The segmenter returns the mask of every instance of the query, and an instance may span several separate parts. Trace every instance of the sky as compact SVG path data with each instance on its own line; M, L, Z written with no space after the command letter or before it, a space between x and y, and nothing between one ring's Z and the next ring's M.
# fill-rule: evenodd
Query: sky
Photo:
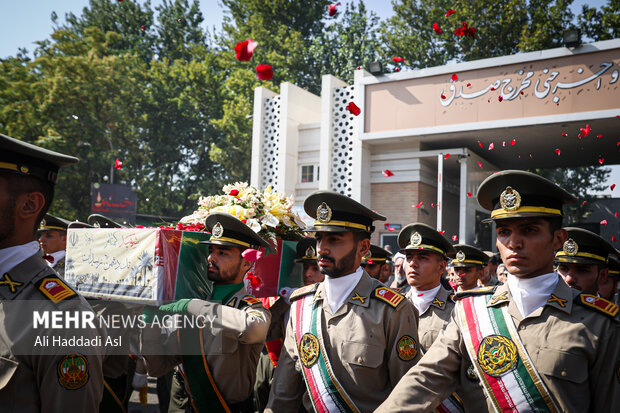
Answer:
M88 6L90 0L0 0L0 59L15 55L20 47L24 47L31 53L35 47L34 42L48 38L52 32L51 15L53 11L57 13L60 22L64 21L65 13L70 12L79 15L84 7ZM211 29L220 27L223 19L223 8L218 0L199 0L200 8L204 18L203 27ZM393 15L391 1L385 0L364 0L367 8L375 12L381 19L385 19ZM579 14L582 4L587 4L593 7L598 7L608 2L604 0L575 0L572 6L573 14ZM620 190L620 165L612 167L612 174L608 183L617 183ZM599 194L620 196L608 189ZM159 4L162 0L151 0L153 6ZM347 2L340 0L343 4Z

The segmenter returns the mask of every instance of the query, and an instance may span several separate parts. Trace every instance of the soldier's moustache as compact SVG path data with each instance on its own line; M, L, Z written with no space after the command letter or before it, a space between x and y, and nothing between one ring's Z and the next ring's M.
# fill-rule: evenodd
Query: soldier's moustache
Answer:
M318 260L327 260L333 262L335 262L335 259L332 257L321 255L319 254L317 257Z

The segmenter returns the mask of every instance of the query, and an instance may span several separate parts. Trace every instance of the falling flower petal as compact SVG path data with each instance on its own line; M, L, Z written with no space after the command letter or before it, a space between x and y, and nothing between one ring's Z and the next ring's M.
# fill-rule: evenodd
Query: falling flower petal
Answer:
M616 237L612 235L611 237L612 241L612 242L616 242L617 241Z
M471 192L467 192L467 196L470 197L472 196L472 193Z
M434 23L433 23L432 27L436 34L442 34L442 30L437 22L436 22Z
M355 116L357 116L361 113L361 109L353 102L349 102L346 108L349 112Z
M582 138L582 134L578 134L578 138L581 139Z
M602 138L603 136L604 135L601 134L597 135L597 138Z
M115 162L114 168L118 170L121 170L122 168L122 162L117 158Z
M498 101L501 102L503 101L503 97L501 96L502 95L498 96Z
M445 100L446 98L446 96L442 93L440 96L442 100Z
M617 184L612 184L610 187L611 191L613 191L615 189L616 185Z
M383 175L386 177L391 177L395 175L389 170L387 168L384 172L383 170Z
M452 241L456 241L458 240L458 236L457 235L453 235L452 237Z
M240 192L236 189L232 189L229 193L229 195L233 196L237 196L239 193Z
M478 141L478 145L482 148L484 148L483 143L482 145L481 141Z
M522 95L524 95L524 92L522 91L519 93Z
M395 230L395 228L389 227L388 230L389 231L391 232Z
M494 144L493 142L489 144L488 150L493 150L494 148Z
M241 42L238 42L234 49L236 53L236 58L241 61L250 61L252 57L253 52L257 46L257 42L256 42L251 38Z
M260 64L256 66L256 68L257 76L259 80L269 80L273 78L273 70L271 65L267 64Z
M598 161L602 166L604 163L604 158L599 158Z
M248 261L253 262L255 262L260 259L263 255L263 253L255 249L248 248L243 251L241 255L242 255L242 257Z
M395 72L399 72L400 71L400 67L396 67L394 70Z
M444 230L438 232L443 235L443 233L444 235L446 231Z
M396 63L400 63L405 61L405 59L401 57L397 56L393 57L392 60Z
M420 202L416 205L414 205L415 208L419 208L423 205L423 201Z
M455 282L450 280L451 281L448 281L449 284L452 289L456 291L458 287L458 286Z
M360 70L362 68L359 66L358 65L357 70Z
M456 82L458 79L458 75L456 74L452 74L451 78L452 82Z
M341 3L339 2L337 3L328 5L328 14L330 17L336 15L338 11L337 8Z
M466 87L467 85L467 87L471 87L471 83L467 83Z
M619 217L619 213L616 211L614 214L614 215L617 219Z
M479 161L477 161L478 166L481 168L482 168L482 163Z
M562 132L562 136L565 137L569 136L567 134L567 133Z
M491 87L490 90L490 91L494 91L495 89L495 87Z
M561 151L558 147L557 149L556 147L555 152L559 157L561 153Z
M588 123L586 126L586 128L580 128L581 133L583 137L589 136L588 135L592 130L589 125Z
M451 155L449 153L445 155L444 158L444 159L448 159Z
M600 220L600 225L604 225L603 226L607 225L608 221L607 223L607 220L602 220L601 222Z
M587 202L588 201L583 201L582 204L582 206L586 206L585 205Z
M516 139L513 139L510 141L510 145L513 146L516 144Z
M145 26L143 24L141 27L142 32L143 31L145 30Z
M424 293L418 293L417 296L420 297L424 295Z
M250 272L248 272L245 277L248 281L252 290L259 290L262 283L261 279Z
M457 12L456 11L451 9L446 11L446 15L444 16L448 17L453 14Z

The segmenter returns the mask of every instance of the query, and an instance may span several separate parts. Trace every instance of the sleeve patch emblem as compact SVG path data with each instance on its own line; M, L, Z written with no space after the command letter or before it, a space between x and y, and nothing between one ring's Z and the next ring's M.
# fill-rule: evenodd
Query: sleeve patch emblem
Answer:
M375 291L373 295L374 297L384 301L389 304L393 307L397 307L404 298L403 295L386 287L378 287Z
M398 357L404 361L408 361L413 360L416 356L418 352L417 345L415 341L411 336L407 335L403 335L399 340L396 347Z
M58 277L46 277L40 281L38 285L38 289L49 299L55 303L57 303L64 300L77 294L69 287Z
M57 370L59 385L68 390L76 390L84 386L89 381L89 367L87 358L79 353L73 353L65 356L59 361Z
M261 302L260 300L252 296L248 295L247 295L243 297L242 296L242 301L243 301L249 304L249 305L253 305Z

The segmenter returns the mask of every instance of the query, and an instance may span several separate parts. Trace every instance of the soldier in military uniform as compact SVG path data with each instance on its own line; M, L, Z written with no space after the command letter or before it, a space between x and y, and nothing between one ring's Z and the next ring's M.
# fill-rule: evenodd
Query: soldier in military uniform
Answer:
M98 214L91 214L87 219L87 223L91 226L97 228L123 228L124 226L105 216Z
M557 272L570 287L581 291L587 294L596 295L598 291L598 284L600 280L606 280L609 272L608 265L608 255L615 253L615 248L601 237L594 233L584 229L573 227L565 227L568 234L568 240L563 244L562 249L557 252L555 257Z
M598 294L602 297L619 305L618 298L618 284L620 276L620 252L616 249L615 254L611 254L608 259L608 273L606 279L600 279L598 285Z
M441 285L441 277L445 274L447 254L453 252L453 247L445 237L428 225L421 223L413 223L406 226L401 230L398 236L398 241L401 251L405 254L404 269L410 289L406 295L407 299L413 303L420 315L418 330L421 350L427 351L438 336L439 332L443 330L449 321L454 306L451 293Z
M316 233L318 266L326 276L323 282L296 290L291 296L291 312L284 345L275 374L266 412L295 412L300 406L304 392L308 390L308 399L304 400L305 409L312 411L317 404L327 411L371 411L377 407L403 375L420 358L416 315L413 306L401 295L372 278L360 267L362 258L369 250L373 221L385 218L346 196L330 191L316 191L304 201L304 210L316 220L309 230Z
M41 222L39 229L39 242L44 253L44 258L48 263L60 276L64 277L65 269L66 244L67 240L67 230L69 221L54 216L48 213Z
M304 286L311 285L323 281L325 276L321 272L317 264L316 241L313 237L306 237L298 242L296 249L296 256L295 263L302 263L302 274Z
M371 277L376 279L383 283L384 283L388 280L381 276L386 273L386 267L390 267L387 261L391 258L392 254L388 251L372 243L368 254L362 258L361 266Z
M478 380L478 391L471 390L461 395L466 411L560 411L565 412L616 411L620 409L620 382L617 371L620 360L617 321L613 319L618 309L602 299L569 288L553 270L554 255L567 239L567 233L561 226L563 204L574 203L575 198L548 180L524 171L502 171L487 178L479 188L477 196L480 205L490 211L497 228L497 247L509 272L507 284L501 286L458 293L452 319L420 362L403 377L390 396L377 411L382 412L404 411L429 412L467 377L467 370L471 365Z
M247 248L260 247L271 248L260 236L234 216L224 213L213 213L206 218L206 228L213 234L208 241L202 241L210 246L208 262L208 277L213 283L213 291L208 300L196 299L184 299L159 307L160 311L169 314L181 314L215 321L200 329L182 328L173 333L163 343L160 337L161 329L155 325L145 328L142 334L142 353L150 375L156 377L163 375L178 365L189 399L185 411L206 412L224 411L237 412L255 412L252 400L252 390L255 382L257 363L264 344L270 321L270 314L257 298L246 294L243 282L245 274L253 265L240 255ZM171 408L176 407L171 399Z
M50 339L49 346L37 339L54 336L67 340L76 334L91 341L101 334L97 329L54 329L39 325L34 329L34 309L41 315L55 311L92 314L92 310L85 300L69 287L45 261L35 236L41 220L51 204L59 168L78 162L77 158L41 148L0 134L0 317L3 321L0 330L0 406L3 411L19 412L62 411L96 411L103 391L101 346L92 345L88 349L69 344L63 347L61 354Z
M487 264L488 260L488 256L482 251L472 246L465 244L457 244L449 255L452 260L451 262L455 275L454 280L457 286L457 291L462 291L476 288Z

